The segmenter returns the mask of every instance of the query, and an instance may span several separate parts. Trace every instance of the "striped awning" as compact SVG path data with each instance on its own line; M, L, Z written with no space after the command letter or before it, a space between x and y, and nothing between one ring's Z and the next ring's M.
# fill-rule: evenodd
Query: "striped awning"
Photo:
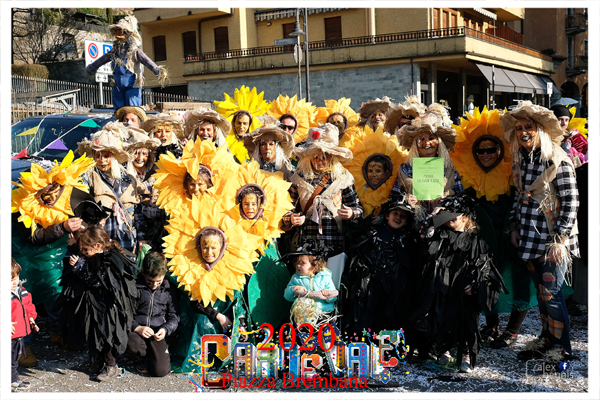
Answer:
M493 20L497 20L497 15L494 13L485 9L481 8L473 8L473 10Z
M298 8L287 8L283 9L276 9L264 10L255 12L255 21L274 20L272 19L295 17L297 12ZM345 9L347 8L308 8L308 15L339 10ZM302 14L304 9L300 7L300 14Z

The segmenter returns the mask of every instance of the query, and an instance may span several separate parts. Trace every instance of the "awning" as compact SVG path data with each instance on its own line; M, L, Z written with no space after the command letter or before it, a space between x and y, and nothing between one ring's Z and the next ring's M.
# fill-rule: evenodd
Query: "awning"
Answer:
M493 20L495 20L497 19L497 15L494 13L490 11L486 10L482 8L473 8L472 10L477 12Z
M524 73L510 70L504 70L504 71L513 83L515 87L515 93L527 93L534 94L534 87L528 79L526 78Z
M254 13L256 22L260 21L277 19L280 18L284 18L295 17L297 13L298 8L287 8L283 9L274 9L258 11ZM307 8L308 15L319 13L334 11L339 10L346 9L348 8ZM302 15L304 9L300 7L300 14Z
M548 93L546 91L547 89L545 81L540 77L540 76L527 73L524 73L524 75L530 82L533 85L535 93L544 95Z
M494 69L495 91L504 92L515 93L515 87L504 71L500 68L495 67ZM477 68L480 70L490 84L492 86L492 66L484 65L476 63Z

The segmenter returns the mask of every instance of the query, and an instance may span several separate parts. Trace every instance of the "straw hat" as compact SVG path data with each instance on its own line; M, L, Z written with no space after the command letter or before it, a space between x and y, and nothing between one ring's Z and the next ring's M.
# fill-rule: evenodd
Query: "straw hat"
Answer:
M563 139L563 132L557 119L553 111L544 107L532 104L530 101L523 101L513 110L503 114L500 118L499 123L503 131L504 140L510 143L515 137L515 126L518 119L529 119L533 121L545 131L550 137L553 142L560 144Z
M350 149L338 146L339 142L339 131L334 125L327 123L319 128L311 128L308 137L303 145L296 147L295 150L296 155L300 158L307 157L312 157L322 151L323 152L339 157L342 163L352 160L353 155Z
M137 149L142 148L146 148L152 151L159 147L161 144L160 140L155 138L150 138L147 133L143 130L138 128L134 128L130 127L129 130L130 135L128 140L124 144L124 148L127 152L131 153Z
M360 122L356 125L363 128L366 124L371 115L378 111L382 111L385 115L393 105L390 98L385 95L382 100L378 98L367 102L362 104L361 108L357 111L360 116Z
M292 134L285 131L275 125L264 125L243 137L244 145L248 149L248 154L252 155L254 152L257 145L259 145L261 140L273 140L279 143L280 146L288 159L291 157L294 149L295 142Z
M191 110L186 113L185 134L185 138L191 139L194 131L198 126L200 121L209 122L213 124L220 129L222 134L224 135L229 133L231 129L231 124L220 114L217 111L205 108L199 108L201 109Z
M138 116L140 123L145 121L147 120L147 116L145 112L142 108L134 106L125 106L120 108L114 113L114 115L116 120L119 121L128 113L132 113Z
M109 25L110 32L114 35L116 31L120 29L126 32L134 37L140 45L142 40L138 31L138 25L136 17L133 15L129 15L124 18L120 20L115 24Z
M409 116L413 119L417 118L423 115L427 112L427 108L424 104L420 102L418 96L414 95L405 97L405 102L393 107L388 111L387 118L384 125L384 132L394 133L401 119L405 116Z
M78 144L78 153L82 155L85 153L89 156L93 155L95 151L110 151L119 164L129 161L131 157L123 148L123 143L121 139L113 134L111 131L105 130L101 130L93 135L91 140L85 138L80 142Z
M183 128L183 121L181 117L177 115L173 115L162 113L155 116L148 116L147 120L140 127L150 135L155 128L159 126L169 126L176 135L178 139L182 140L185 138Z
M442 140L448 151L452 150L452 149L456 143L456 137L457 135L454 129L443 126L441 118L437 115L432 113L428 113L419 118L413 120L411 124L403 126L396 134L400 145L406 148L410 148L415 140L421 135L427 133L433 133L439 137Z

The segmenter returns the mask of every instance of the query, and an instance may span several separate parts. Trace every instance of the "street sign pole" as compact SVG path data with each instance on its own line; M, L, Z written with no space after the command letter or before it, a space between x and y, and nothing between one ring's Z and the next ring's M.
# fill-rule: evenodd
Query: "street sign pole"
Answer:
M547 91L549 99L548 100L548 109L551 105L551 96L553 92L553 89L552 82L547 82Z
M100 105L104 105L103 94L103 86L102 82L99 82L100 98Z

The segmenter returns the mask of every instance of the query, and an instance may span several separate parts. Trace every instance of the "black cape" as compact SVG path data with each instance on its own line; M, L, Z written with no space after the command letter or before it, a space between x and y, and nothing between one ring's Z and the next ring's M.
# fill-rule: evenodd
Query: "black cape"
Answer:
M408 316L409 304L409 295L407 291L409 275L418 254L416 236L407 228L393 229L386 224L382 226L371 226L366 233L358 237L350 248L347 268L342 277L343 289L341 299L342 331L351 334L355 333L360 334L364 329L378 332L384 329L390 330L404 328Z
M494 265L491 254L485 242L472 232L460 232L441 226L428 241L428 245L421 255L423 268L414 283L416 300L415 307L410 319L412 325L407 336L407 343L416 346L420 351L427 352L433 349L436 353L441 354L459 344L459 360L466 351L470 353L472 367L475 363L475 357L481 345L481 340L477 326L480 312L492 310L497 300L500 290L505 290L502 278ZM471 295L464 294L467 285L472 285Z
M91 358L96 360L106 345L113 347L119 354L123 354L127 348L128 334L131 330L134 313L136 309L137 290L134 277L132 273L135 263L117 251L113 250L97 254L86 260L81 256L75 267L70 265L66 256L65 259L62 283L63 290L55 305L55 309L63 308L59 321L63 339L69 346L77 348L88 342Z

